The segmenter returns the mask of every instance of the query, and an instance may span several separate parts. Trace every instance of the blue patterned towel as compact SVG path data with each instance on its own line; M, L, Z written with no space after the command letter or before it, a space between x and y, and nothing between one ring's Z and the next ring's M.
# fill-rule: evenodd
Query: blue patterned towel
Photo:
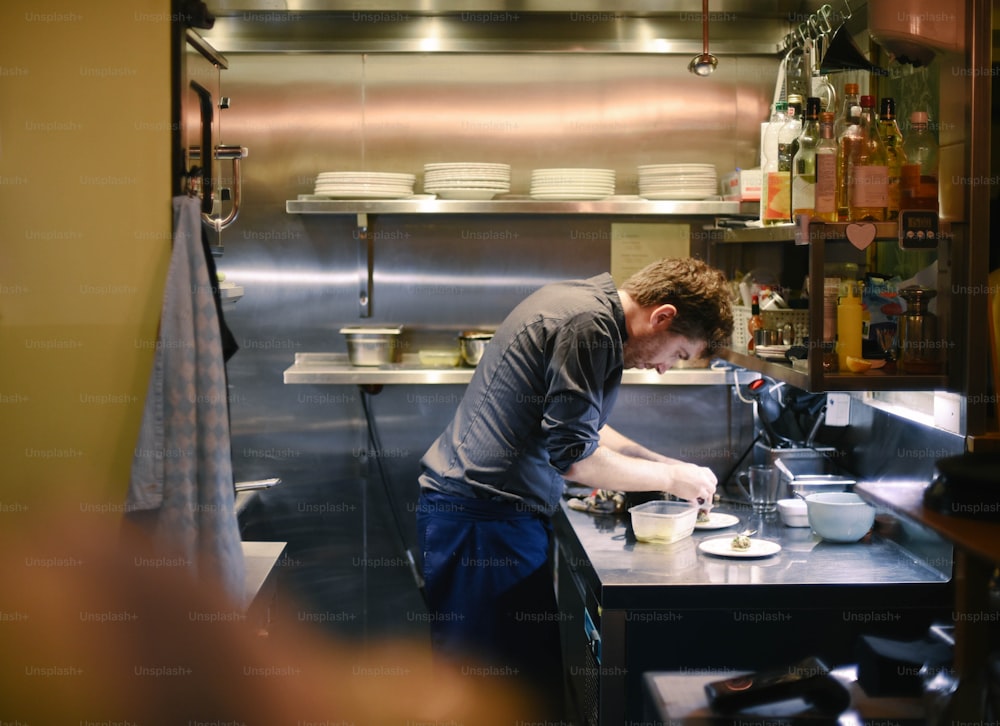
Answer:
M174 239L153 365L138 441L135 448L126 511L155 510L155 517L143 519L159 552L189 567L199 579L221 585L235 602L243 601L245 570L240 534L235 512L226 376L218 318L201 241L200 203L196 197L178 196L173 199Z

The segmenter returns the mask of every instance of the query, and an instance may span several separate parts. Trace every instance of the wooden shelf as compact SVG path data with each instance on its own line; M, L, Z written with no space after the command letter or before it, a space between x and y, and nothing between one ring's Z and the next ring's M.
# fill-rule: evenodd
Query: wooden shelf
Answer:
M801 389L813 392L828 391L882 391L905 390L933 390L946 388L948 378L943 375L910 375L885 373L878 369L860 373L843 373L823 374L821 370L817 376L811 369L809 372L793 369L790 363L775 362L730 350L722 350L717 355L729 362L747 369L752 370Z

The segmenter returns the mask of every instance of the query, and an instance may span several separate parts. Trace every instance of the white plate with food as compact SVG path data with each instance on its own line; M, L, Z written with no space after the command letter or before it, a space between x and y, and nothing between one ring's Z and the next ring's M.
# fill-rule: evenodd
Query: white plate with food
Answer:
M740 521L739 517L729 514L714 511L708 513L707 519L702 520L700 514L695 524L695 529L708 530L721 529L733 526Z
M737 558L759 558L771 556L781 551L781 545L776 542L748 537L744 542L747 546L739 548L733 546L739 535L735 537L729 536L714 537L701 541L698 546L701 551L715 556Z

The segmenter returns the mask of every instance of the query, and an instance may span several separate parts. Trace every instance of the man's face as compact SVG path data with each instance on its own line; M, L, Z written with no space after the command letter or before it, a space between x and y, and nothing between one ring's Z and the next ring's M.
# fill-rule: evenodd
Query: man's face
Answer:
M661 374L672 367L680 360L688 360L700 357L707 344L705 341L689 339L668 330L656 332L650 331L635 333L627 339L624 345L624 368L654 369Z

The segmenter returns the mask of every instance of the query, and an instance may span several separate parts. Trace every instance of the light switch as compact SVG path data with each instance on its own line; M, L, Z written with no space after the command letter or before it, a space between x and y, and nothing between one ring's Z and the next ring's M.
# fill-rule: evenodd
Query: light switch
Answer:
M850 404L851 398L849 394L845 393L827 393L827 403L826 414L824 424L829 427L839 427L848 426L850 422Z

